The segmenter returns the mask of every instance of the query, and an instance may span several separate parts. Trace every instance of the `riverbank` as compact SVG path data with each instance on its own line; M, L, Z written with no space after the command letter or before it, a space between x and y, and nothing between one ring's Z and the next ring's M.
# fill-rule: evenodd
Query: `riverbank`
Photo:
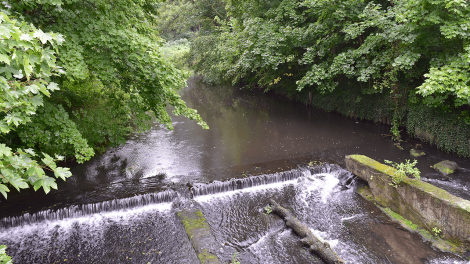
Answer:
M470 124L467 124L462 117L461 111L453 110L449 110L445 111L441 109L428 107L424 105L411 103L410 100L406 100L400 108L399 118L401 126L399 128L402 136L406 133L409 137L417 138L424 142L432 145L443 151L456 154L465 157L470 157ZM391 98L379 93L371 94L362 94L360 88L352 86L341 86L336 89L335 92L322 94L315 90L311 89L305 89L299 92L289 93L284 89L274 87L273 89L276 94L286 97L299 103L307 105L329 112L336 112L344 116L355 119L365 120L388 125L392 125L395 112L394 102Z

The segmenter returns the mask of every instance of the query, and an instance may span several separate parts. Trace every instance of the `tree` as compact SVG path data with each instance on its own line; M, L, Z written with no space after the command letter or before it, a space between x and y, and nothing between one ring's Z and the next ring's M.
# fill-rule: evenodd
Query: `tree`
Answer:
M171 120L166 110L167 105L173 106L175 115L183 115L198 122L203 128L207 127L195 110L187 108L177 91L185 85L185 80L181 71L174 67L161 53L162 40L157 33L156 22L158 1L135 1L131 0L107 1L16 1L11 4L11 10L23 14L26 20L46 31L60 32L66 40L58 51L58 60L67 71L66 75L56 80L62 89L49 100L55 106L61 105L82 134L96 151L101 152L109 146L115 146L125 142L125 138L131 131L148 129L152 116L171 129ZM29 146L33 145L37 148L42 143L38 141L28 141ZM51 148L58 145L57 142L48 142ZM61 154L69 156L71 152ZM42 120L34 120L37 124Z
M4 10L0 15L0 60L4 66L0 69L0 108L1 112L0 133L6 134L23 124L31 121L31 116L35 115L39 107L43 105L44 96L49 97L51 92L59 89L58 85L50 80L52 76L65 73L56 63L55 55L58 47L63 41L62 35L53 33L46 33L25 22L21 22L11 18ZM6 199L10 186L19 190L32 186L36 190L42 187L47 194L51 188L57 189L55 179L46 175L44 169L48 169L54 172L55 177L65 179L71 176L69 169L56 166L56 161L64 158L58 155L53 158L47 154L37 155L33 149L23 149L19 148L15 151L3 143L0 146L0 191ZM40 162L34 159L39 158Z
M2 36L0 60L5 69L1 72L3 88L2 100L3 120L0 126L3 137L0 146L2 183L0 190L5 197L10 185L19 190L31 186L36 190L42 187L46 193L57 186L53 178L46 175L44 169L53 171L55 176L64 179L71 176L68 169L55 166L57 161L68 157L82 163L98 152L102 152L108 147L123 143L130 132L148 129L152 118L172 129L171 119L165 107L172 105L174 115L182 115L194 120L204 128L209 128L195 110L187 107L177 90L185 86L184 74L165 59L161 52L161 40L155 25L158 1L119 0L115 1L43 0L3 1L2 16Z
M392 102L394 139L399 140L398 126L402 125L407 107L411 102L439 108L443 111L461 111L461 116L470 124L469 110L470 102L470 26L468 19L470 12L467 1L458 0L396 1L375 0L371 1L298 0L293 1L227 0L228 18L213 30L192 42L191 59L197 73L204 75L207 81L218 82L229 81L233 83L266 89L276 88L291 96L307 88L309 92L324 93L337 92L340 81L350 87L359 87L362 94L380 94Z

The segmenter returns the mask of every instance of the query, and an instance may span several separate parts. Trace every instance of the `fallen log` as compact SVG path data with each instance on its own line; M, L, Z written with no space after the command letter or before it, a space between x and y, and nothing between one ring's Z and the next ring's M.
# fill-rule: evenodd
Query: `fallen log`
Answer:
M317 255L325 262L328 264L344 264L344 262L330 247L329 243L321 241L320 239L315 236L307 226L299 222L290 211L280 205L271 198L270 202L272 206L271 209L272 211L280 216L286 221L286 225L294 230L301 238L301 242L309 248L313 252Z

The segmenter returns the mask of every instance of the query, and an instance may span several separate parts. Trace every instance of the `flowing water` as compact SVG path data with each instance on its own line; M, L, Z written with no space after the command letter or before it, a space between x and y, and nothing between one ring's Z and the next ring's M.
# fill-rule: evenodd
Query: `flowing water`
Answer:
M228 264L236 252L241 263L322 263L302 246L297 236L276 215L266 215L263 210L271 197L291 210L318 235L327 240L347 263L467 263L457 256L434 249L417 235L403 230L374 206L357 195L354 190L358 184L354 176L344 170L344 156L357 153L367 155L380 161L387 159L400 162L410 158L409 154L396 148L384 134L388 134L389 127L347 118L331 113L327 113L281 99L235 88L203 85L198 79L191 79L183 97L190 107L196 108L212 129L203 131L192 121L179 117L174 118L175 131L169 131L157 124L148 132L131 136L127 143L72 169L74 176L47 195L29 190L18 194L12 193L7 201L0 200L0 244L7 244L9 252L17 263L182 263L199 263L176 213L183 206L199 207L203 212L213 232L219 247L218 256ZM468 200L470 161L422 144L427 156L418 160L423 179ZM428 166L444 159L455 160L463 168L449 181L445 181ZM309 169L304 165L313 159L325 163L314 169ZM403 144L407 150L420 142L410 139Z

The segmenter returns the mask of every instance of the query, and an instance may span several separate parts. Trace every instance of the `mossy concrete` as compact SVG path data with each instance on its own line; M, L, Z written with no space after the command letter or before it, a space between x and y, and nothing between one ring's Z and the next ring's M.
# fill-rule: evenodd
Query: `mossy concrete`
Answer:
M389 209L420 228L432 232L433 227L442 230L441 234L445 240L456 241L461 241L462 247L470 250L470 201L465 200L450 194L444 190L422 181L415 179L405 178L397 188L390 185L391 179L396 170L393 168L362 155L351 155L346 157L346 165L347 169L360 178L367 182L370 189L364 188L359 191L364 193L366 198L373 201L380 206ZM371 192L373 197L366 193Z
M183 224L184 227L193 247L195 250L201 263L202 264L219 264L221 263L218 258L215 254L216 248L216 241L212 234L209 226L202 212L198 209L184 209L177 214Z
M436 233L433 231L429 232L428 230L417 225L406 219L402 216L394 212L388 208L378 207L390 217L399 223L401 226L410 231L419 233L425 240L430 242L434 246L440 249L448 252L461 253L465 253L465 248L462 247L462 243L460 241L452 240L453 239L447 240L443 239L440 235L440 233Z
M447 160L445 160L433 165L433 168L445 176L447 176L455 172L459 167L456 162L451 161Z

